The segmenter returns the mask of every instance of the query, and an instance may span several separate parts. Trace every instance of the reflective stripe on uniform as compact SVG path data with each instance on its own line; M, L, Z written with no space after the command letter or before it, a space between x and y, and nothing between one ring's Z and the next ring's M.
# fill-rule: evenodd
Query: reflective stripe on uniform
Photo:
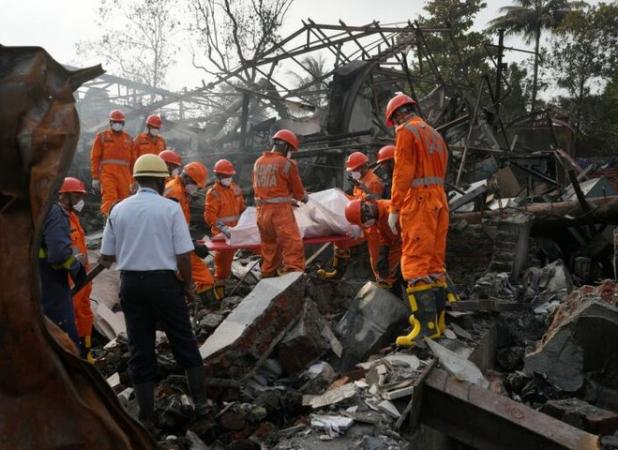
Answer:
M291 167L292 164L291 161L287 160L283 168L283 174L287 176Z
M102 165L105 164L111 164L118 165L129 166L129 162L124 160L110 159L106 159L108 160L102 160L100 164Z
M274 198L262 199L256 199L256 205L267 204L276 204L291 203L293 198L289 197L272 197Z
M217 221L220 221L224 223L231 223L238 220L239 218L238 214L233 216L226 216L217 218Z
M411 186L414 187L424 186L435 185L443 185L445 180L441 177L423 177L421 178L417 178L412 181Z

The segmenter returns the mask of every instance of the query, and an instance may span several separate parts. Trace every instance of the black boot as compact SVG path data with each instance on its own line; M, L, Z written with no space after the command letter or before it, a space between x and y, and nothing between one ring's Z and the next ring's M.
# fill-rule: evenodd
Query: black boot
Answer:
M155 427L154 406L154 382L148 382L146 383L138 384L134 385L134 390L139 409L139 420L147 431L155 437L159 434L159 430Z
M208 415L211 409L211 404L207 397L205 379L205 370L203 366L197 367L185 370L190 393L194 403L196 416L201 417Z

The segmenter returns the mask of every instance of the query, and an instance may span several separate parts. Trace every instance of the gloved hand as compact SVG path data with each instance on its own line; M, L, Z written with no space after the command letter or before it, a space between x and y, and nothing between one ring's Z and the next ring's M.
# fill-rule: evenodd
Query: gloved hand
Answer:
M194 250L195 254L201 259L205 258L209 255L209 251L207 246L203 244L197 242L197 240L193 240Z
M303 199L303 203L308 203L309 199L309 194L305 191Z
M398 225L399 221L399 213L390 212L388 218L388 224L393 234L398 235L399 233Z
M229 226L225 225L222 226L218 228L228 239L231 237L231 229Z
M93 179L92 182L92 187L94 192L96 193L100 193L100 181L97 179Z

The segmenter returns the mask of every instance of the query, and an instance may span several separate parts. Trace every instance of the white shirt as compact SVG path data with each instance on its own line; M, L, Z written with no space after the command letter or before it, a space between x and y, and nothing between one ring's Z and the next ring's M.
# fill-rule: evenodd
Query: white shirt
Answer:
M154 190L147 188L140 188L136 194L123 200L114 206L105 225L101 250L102 255L115 255L118 270L140 271L161 270L177 270L176 256L194 250L194 248L187 224L179 204L160 195Z

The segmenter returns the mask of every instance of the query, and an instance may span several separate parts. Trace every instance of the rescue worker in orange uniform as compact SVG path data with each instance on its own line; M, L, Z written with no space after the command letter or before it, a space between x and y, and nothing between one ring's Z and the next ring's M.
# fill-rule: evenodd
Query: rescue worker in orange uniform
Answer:
M394 286L400 277L400 262L402 251L401 238L399 234L394 234L388 224L388 218L390 210L390 200L379 200L375 201L356 199L346 205L345 212L346 219L352 224L360 226L365 229L372 227L376 228L379 234L379 246L377 252L373 251L369 253L371 266L378 285L384 288L390 288Z
M181 174L166 183L165 188L164 197L177 201L180 205L188 225L190 222L190 200L199 190L205 187L208 174L206 167L202 164L198 162L191 162L185 165ZM195 291L206 304L211 304L214 299L214 279L209 269L196 252L191 254L192 273L193 281L195 285Z
M165 179L166 183L172 179L180 174L182 162L182 159L179 153L172 149L166 149L159 153L159 155L165 162L169 172L170 176Z
M90 266L88 260L88 249L86 243L86 236L79 219L78 215L82 210L85 204L84 199L86 192L85 184L81 180L71 177L66 177L59 191L59 203L68 214L70 229L70 236L74 254L88 272ZM83 356L91 363L95 363L91 351L92 345L91 341L93 322L93 313L91 308L90 297L92 289L92 283L88 283L78 292L73 297L73 306L77 331L82 344ZM69 284L73 284L69 276Z
M133 161L145 154L153 154L158 155L166 149L166 140L159 134L162 126L162 121L160 117L156 115L148 115L146 122L146 131L139 134L135 139L133 143Z
M229 238L230 234L230 228L236 226L241 215L245 208L245 203L242 191L232 178L236 173L233 164L224 158L215 163L213 171L217 178L215 184L208 191L205 199L204 210L204 220L211 228L213 236L221 232ZM215 296L218 301L225 297L225 281L230 276L235 250L222 250L216 252L214 256L215 268Z
M298 171L296 162L290 159L292 155L299 147L299 140L294 133L283 128L272 136L272 150L264 153L257 160L254 165L252 177L257 213L257 225L260 233L262 261L261 270L263 278L275 276L279 273L298 271L303 272L305 268L304 247L294 215L292 204L295 200L306 202L308 198Z
M447 298L445 263L446 242L449 222L448 203L444 187L448 158L448 148L442 136L414 112L415 100L404 94L398 94L389 101L386 108L386 126L396 125L396 142L390 214L388 220L390 228L395 233L400 226L402 239L402 251L401 268L404 279L407 283L407 294L412 312L410 319L412 330L408 335L397 337L397 345L406 346L414 345L416 339L440 337L444 330L444 317Z
M392 177L394 166L394 161L395 145L386 145L381 148L378 152L377 158L377 162L381 168L382 176L381 178L384 184L384 191L383 198L390 199L391 194L392 182Z
M360 152L353 152L349 156L346 162L346 169L352 179L354 186L351 199L366 199L375 200L381 198L384 190L384 185L380 179L369 167L369 158L364 154ZM367 240L369 251L377 252L379 245L379 236L377 232L374 228L370 227L363 230L363 238L349 241L342 243L338 242L334 244L334 254L332 262L332 270L318 269L317 274L320 278L330 279L340 279L345 274L351 255L351 248L362 244Z
M93 143L91 151L91 167L92 185L95 191L100 191L102 196L102 203L100 209L103 214L108 215L112 206L129 195L132 182L131 170L133 163L133 144L130 135L123 131L126 116L119 110L113 110L109 117L110 129L104 131L97 134Z

